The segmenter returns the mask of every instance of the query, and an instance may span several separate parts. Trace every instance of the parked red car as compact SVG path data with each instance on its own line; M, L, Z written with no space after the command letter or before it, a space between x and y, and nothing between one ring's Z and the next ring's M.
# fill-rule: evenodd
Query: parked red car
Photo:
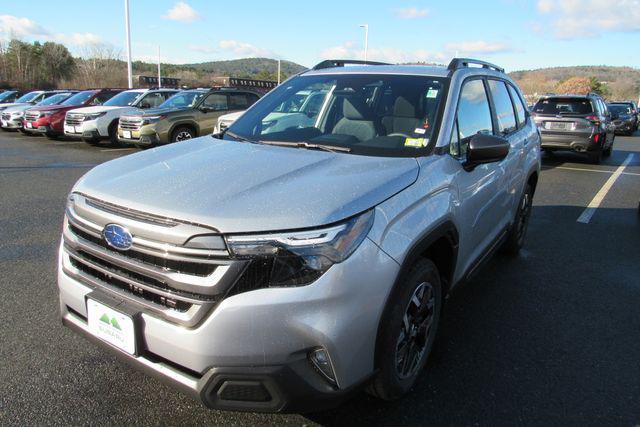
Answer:
M66 112L73 109L90 106L101 105L112 97L125 89L92 89L82 91L72 96L60 104L56 105L41 107L34 107L25 111L23 126L23 130L27 133L37 133L46 135L50 139L56 139L64 134L63 128Z

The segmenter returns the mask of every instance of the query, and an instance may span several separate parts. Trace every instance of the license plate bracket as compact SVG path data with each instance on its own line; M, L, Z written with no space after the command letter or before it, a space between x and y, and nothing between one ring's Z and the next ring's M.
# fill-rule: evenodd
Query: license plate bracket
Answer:
M87 320L88 328L90 333L103 341L120 350L133 356L137 356L141 347L140 342L140 312L136 309L132 307L123 300L109 297L101 293L96 292L92 292L86 296L85 301L87 309Z
M131 139L131 131L125 131L127 130L123 131L123 137L126 139Z

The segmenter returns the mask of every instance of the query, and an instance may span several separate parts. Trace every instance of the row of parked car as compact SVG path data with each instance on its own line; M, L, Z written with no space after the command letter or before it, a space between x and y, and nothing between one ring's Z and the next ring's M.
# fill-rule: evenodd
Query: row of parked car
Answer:
M43 134L52 139L64 136L83 140L90 144L108 143L115 146L125 143L144 147L180 141L225 130L262 96L261 92L231 87L181 90L171 89L135 89L129 90L108 88L81 90L34 91L22 94L18 91L6 91L0 94L1 127L5 130L16 129L28 134ZM636 104L632 102L606 102L597 94L575 95L548 94L542 97L529 109L542 134L542 147L544 151L569 150L585 154L593 163L599 163L603 156L610 156L616 134L630 135L638 129L639 115ZM284 130L291 124L299 125L300 116L311 124L319 112L328 93L319 90L307 90L296 94L287 105L280 105L262 124L273 131Z
M136 89L101 88L97 89L33 91L22 94L18 91L6 91L0 94L0 124L3 130L18 130L26 134L42 134L51 139L66 137L83 140L90 144L108 143L112 145L127 143L142 146L149 146L179 141L213 133L219 117L229 112L245 110L262 96L261 92L230 87L180 90L164 88Z

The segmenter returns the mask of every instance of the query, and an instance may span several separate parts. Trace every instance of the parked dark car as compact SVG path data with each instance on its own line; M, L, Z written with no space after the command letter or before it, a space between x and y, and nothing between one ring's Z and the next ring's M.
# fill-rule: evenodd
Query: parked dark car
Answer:
M613 116L619 116L617 117L612 117L616 126L616 133L630 135L638 129L638 122L639 120L637 107L634 102L612 102L607 105Z
M607 156L611 154L615 137L615 128L612 122L610 113L602 98L596 94L586 95L547 95L541 98L533 107L532 115L542 135L542 150L549 152L560 150L585 153L591 163L600 163L603 155Z

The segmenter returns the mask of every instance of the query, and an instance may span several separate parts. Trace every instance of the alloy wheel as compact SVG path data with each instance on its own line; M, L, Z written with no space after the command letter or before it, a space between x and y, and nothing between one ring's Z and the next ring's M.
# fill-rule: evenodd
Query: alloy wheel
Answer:
M430 341L429 339L434 332L432 327L434 321L436 297L431 284L424 282L417 286L406 308L396 346L396 373L400 379L405 379L413 376L418 372Z

